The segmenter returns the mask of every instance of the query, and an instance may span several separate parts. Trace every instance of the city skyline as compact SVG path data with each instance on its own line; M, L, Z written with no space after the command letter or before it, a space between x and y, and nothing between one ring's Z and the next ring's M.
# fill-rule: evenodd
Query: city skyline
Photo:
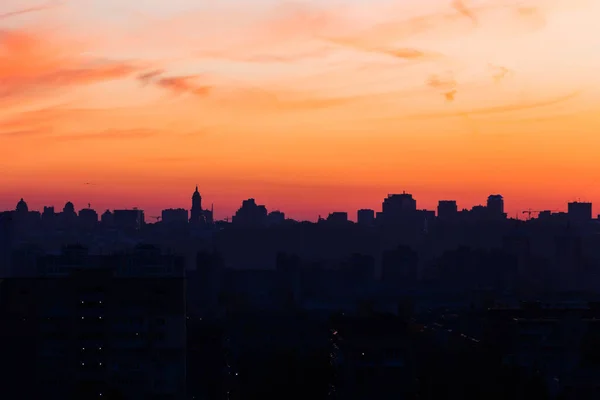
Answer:
M469 211L482 206L489 206L490 201L499 200L502 211L507 217L522 220L526 220L537 216L539 212L567 213L571 204L589 204L591 210L594 203L585 201L579 198L565 202L564 207L550 208L527 208L516 211L512 214L506 207L505 198L502 194L493 193L484 197L483 201L468 205L462 204L454 198L439 198L434 207L423 207L413 193L403 191L389 192L382 198L377 206L362 206L353 210L343 209L329 209L313 218L298 217L291 215L284 209L270 206L265 204L267 212L281 212L285 214L286 218L301 221L308 221L317 222L321 218L325 218L329 215L341 212L346 213L348 220L356 222L358 212L368 210L377 213L383 210L385 201L392 197L408 195L415 203L417 210L433 211L437 216L441 203L454 203L456 211ZM194 215L192 210L196 209L198 213L210 212L210 221L217 220L230 221L247 200L256 200L256 204L264 204L260 200L251 196L240 199L237 207L229 213L225 212L213 214L214 203L207 200L197 186L189 199L187 205L171 205L165 204L159 209L146 209L137 206L121 207L117 206L101 208L95 207L90 203L79 206L70 201L59 204L45 204L38 207L32 205L22 196L12 208L0 209L0 212L17 210L23 202L30 211L42 212L46 207L51 207L57 213L61 212L65 204L72 208L78 214L80 210L89 209L96 211L98 218L104 211L127 210L134 210L138 209L146 215L146 223L159 222L164 211L186 210L189 222L198 218L198 214ZM591 218L600 218L600 215L594 214L592 209ZM196 199L197 195L200 199L197 204Z
M334 2L261 0L242 2L146 1L143 6L115 1L69 1L5 0L0 7L0 145L0 209L11 209L22 196L35 208L72 201L79 208L91 203L96 209L138 207L155 214L164 204L187 208L189 187L198 183L218 216L229 215L250 195L271 209L282 209L292 218L313 220L329 211L377 208L386 193L405 190L415 194L421 208L434 209L439 198L456 199L461 208L483 203L488 193L503 193L509 217L527 209L565 209L567 202L579 199L598 204L600 167L597 162L600 122L599 37L593 35L600 3L590 0L539 0L419 1L359 0Z

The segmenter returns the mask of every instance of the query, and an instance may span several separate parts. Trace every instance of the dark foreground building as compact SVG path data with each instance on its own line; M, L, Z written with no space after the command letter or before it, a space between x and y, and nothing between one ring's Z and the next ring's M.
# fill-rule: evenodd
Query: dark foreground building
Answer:
M37 259L38 275L32 278L7 279L0 283L1 361L4 381L2 398L14 400L40 398L65 399L185 399L186 353L185 279L182 258L160 254L159 250L149 247L139 247L128 253L109 255L91 255L82 247L70 247L59 255L47 255Z

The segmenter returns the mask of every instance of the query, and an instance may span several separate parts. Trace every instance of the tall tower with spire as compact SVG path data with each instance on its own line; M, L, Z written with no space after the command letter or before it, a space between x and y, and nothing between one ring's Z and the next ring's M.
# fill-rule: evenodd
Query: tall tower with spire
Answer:
M202 206L202 199L200 194L198 190L198 185L196 185L196 189L192 196L192 205L190 215L190 223L195 224L200 224L203 222L204 218Z

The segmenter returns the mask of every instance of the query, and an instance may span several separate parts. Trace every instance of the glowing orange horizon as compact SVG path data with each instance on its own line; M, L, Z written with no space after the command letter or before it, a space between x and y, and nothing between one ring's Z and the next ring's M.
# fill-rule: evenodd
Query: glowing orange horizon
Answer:
M50 204L60 209L68 199L81 209L89 203L98 210L137 206L156 216L162 208L189 207L191 193L198 182L206 204L214 203L217 218L231 215L245 198L253 197L270 209L284 210L290 217L312 219L333 211L347 211L352 218L360 207L379 210L386 193L411 191L421 208L435 209L438 199L456 199L462 209L484 203L489 193L503 194L510 217L526 209L565 209L567 202L577 199L600 202L600 166L596 154L600 140L600 37L593 34L600 3L590 0L492 0L411 2L379 0L330 3L308 0L292 3L270 0L197 5L191 0L180 0L171 5L151 0L141 9L112 0L99 4L85 0L59 3L18 0L6 0L0 10L0 209L12 209L23 196L34 210Z

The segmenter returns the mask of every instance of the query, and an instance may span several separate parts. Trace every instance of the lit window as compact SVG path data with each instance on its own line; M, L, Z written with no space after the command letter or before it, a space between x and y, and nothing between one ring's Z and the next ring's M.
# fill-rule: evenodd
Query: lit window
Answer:
M85 351L85 348L83 346L82 350Z
M102 319L102 316L97 317L100 319Z
M99 347L98 350L102 350L102 347Z
M102 366L102 362L100 362L99 365Z
M99 301L99 304L102 304L102 301Z
M81 319L83 320L84 318L82 315Z
M136 332L136 336L139 336L139 333Z
M84 301L81 301L81 304L84 304Z
M83 366L86 364L83 362L80 364Z

